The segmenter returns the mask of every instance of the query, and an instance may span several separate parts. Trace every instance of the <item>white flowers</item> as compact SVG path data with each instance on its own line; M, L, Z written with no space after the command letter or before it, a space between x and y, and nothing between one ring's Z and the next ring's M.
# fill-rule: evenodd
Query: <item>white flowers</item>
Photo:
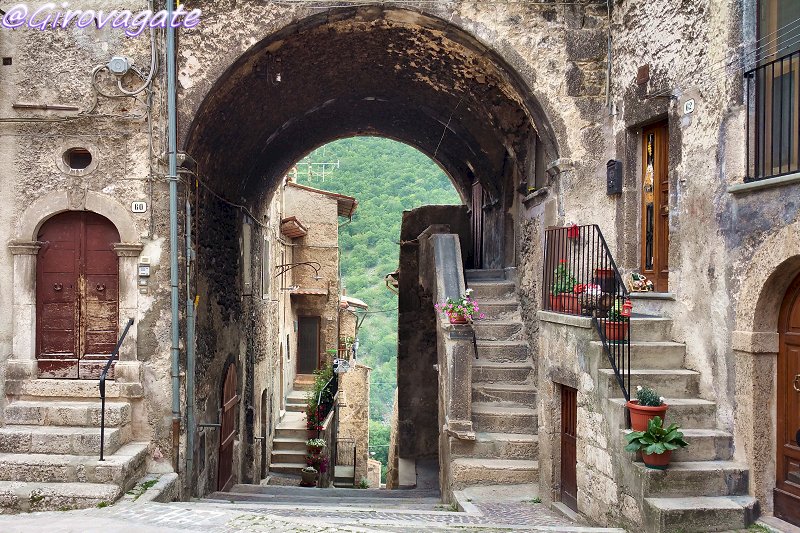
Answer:
M636 386L637 391L641 391L642 390L642 386L641 385L637 385L637 388Z
M472 288L468 288L465 290L465 294L468 295L470 295L473 291L473 289Z
M659 400L663 403L661 404L665 403L665 399L662 395L662 397L659 397Z

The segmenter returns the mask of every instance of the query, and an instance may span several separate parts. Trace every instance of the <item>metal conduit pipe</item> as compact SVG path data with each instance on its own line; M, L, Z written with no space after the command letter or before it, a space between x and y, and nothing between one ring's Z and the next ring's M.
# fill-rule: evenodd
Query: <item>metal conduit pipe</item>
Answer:
M173 462L175 471L179 473L180 411L179 352L179 298L178 275L178 257L177 178L177 138L176 93L175 28L169 24L166 29L167 82L168 148L169 216L170 250L171 321L171 357ZM173 0L166 0L167 19L171 21L173 12Z

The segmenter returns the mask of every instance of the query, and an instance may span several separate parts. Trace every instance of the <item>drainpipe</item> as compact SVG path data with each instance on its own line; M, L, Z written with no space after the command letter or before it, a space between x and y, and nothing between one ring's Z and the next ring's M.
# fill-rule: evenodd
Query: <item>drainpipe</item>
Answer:
M186 312L186 325L187 329L186 336L186 415L187 419L186 428L187 435L186 452L186 470L189 481L194 478L193 463L195 421L194 417L195 399L194 393L195 387L195 356L194 333L196 300L192 298L191 283L192 263L194 259L192 244L192 216L190 199L187 197L185 208L186 212L186 285L187 289ZM191 491L191 480L189 484Z
M176 152L177 148L176 93L175 34L175 28L168 24L166 31L167 77L168 153L169 212L170 248L171 323L171 367L172 389L172 421L173 461L175 472L179 472L180 405L179 360L179 306L178 263L177 172ZM173 0L166 0L167 19L171 21L173 12Z

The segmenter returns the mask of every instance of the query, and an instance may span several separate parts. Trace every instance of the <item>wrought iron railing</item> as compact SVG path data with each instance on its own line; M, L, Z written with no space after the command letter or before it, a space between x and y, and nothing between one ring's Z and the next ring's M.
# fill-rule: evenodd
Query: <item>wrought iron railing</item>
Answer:
M544 310L570 315L591 317L616 378L626 400L630 399L630 304L628 291L598 225L577 226L548 228L545 233L545 241L542 292L542 306Z
M113 351L110 355L102 372L99 379L99 386L101 402L101 419L100 452L100 461L104 461L104 440L105 418L106 383L107 376L113 362L118 356L120 348L130 328L134 322L134 318L129 318L128 322Z
M747 182L793 173L800 172L800 50L783 56L770 62L762 64L745 73L747 114L746 131L748 145L747 156Z

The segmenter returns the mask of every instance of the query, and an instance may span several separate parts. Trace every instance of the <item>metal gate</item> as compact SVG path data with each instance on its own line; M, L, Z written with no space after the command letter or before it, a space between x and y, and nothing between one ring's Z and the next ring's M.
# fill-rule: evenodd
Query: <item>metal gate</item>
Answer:
M577 488L576 465L576 435L577 413L577 390L561 384L561 495L561 502L577 512Z
M476 181L472 186L471 221L473 263L471 268L478 269L482 268L483 262L483 215L484 193L483 188L480 182Z
M218 490L223 491L229 488L233 480L233 447L236 429L236 417L239 398L236 392L237 386L237 374L235 364L229 364L224 381L221 408L220 443L219 452L218 479Z

